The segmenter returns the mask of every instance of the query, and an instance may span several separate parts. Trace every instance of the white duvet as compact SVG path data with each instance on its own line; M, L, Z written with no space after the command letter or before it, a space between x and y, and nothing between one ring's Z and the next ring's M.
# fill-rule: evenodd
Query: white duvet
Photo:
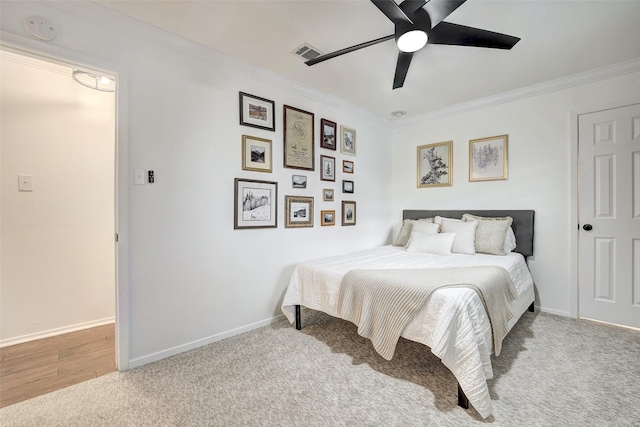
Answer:
M454 375L470 402L484 419L491 414L491 401L486 380L493 377L490 357L492 350L492 337L491 326L480 298L474 290L467 288L443 288L435 291L416 315L405 328L401 337L427 345L431 350ZM389 245L377 248L304 262L297 265L292 275L282 306L282 311L292 324L295 320L295 305L299 305L339 317L337 310L338 292L343 275L353 269L433 268L490 265L503 267L509 274L518 292L518 298L513 304L515 316L509 323L509 330L534 300L533 281L523 256L517 253L511 253L506 256L453 254L449 256L429 255L407 252L404 248Z

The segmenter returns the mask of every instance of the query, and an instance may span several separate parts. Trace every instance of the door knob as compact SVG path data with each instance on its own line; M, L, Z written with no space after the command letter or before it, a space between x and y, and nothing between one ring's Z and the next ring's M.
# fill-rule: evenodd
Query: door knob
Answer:
M587 231L591 231L593 228L591 224L584 224L583 227L584 230Z

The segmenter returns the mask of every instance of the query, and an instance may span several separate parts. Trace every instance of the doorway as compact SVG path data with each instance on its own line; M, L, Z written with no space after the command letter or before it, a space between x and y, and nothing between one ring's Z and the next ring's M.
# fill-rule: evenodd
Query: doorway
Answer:
M579 218L578 241L578 317L636 328L640 328L640 103L578 115L578 185L579 191L578 212Z
M8 50L0 50L2 65L2 121L1 132L2 191L0 233L1 241L0 273L2 282L0 347L4 350L31 343L59 341L59 337L74 337L76 347L86 345L76 339L93 331L114 330L116 316L116 252L115 239L116 221L115 206L116 196L115 93L99 91L80 85L71 78L75 67ZM110 351L115 354L115 333L108 332ZM42 345L22 359L34 359ZM3 365L8 366L7 352L3 350ZM42 377L52 370L41 367ZM67 371L77 373L78 369L69 366Z

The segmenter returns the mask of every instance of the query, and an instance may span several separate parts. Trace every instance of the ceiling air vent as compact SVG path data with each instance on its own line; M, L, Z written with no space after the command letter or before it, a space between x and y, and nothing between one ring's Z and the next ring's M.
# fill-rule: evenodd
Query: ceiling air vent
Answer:
M322 52L307 43L303 43L303 44L297 47L292 53L297 56L301 58L305 61L313 59L323 54Z

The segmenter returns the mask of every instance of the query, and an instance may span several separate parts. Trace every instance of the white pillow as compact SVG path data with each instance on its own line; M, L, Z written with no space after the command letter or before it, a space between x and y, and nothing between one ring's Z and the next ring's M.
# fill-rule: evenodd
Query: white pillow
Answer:
M453 243L452 252L467 254L475 254L475 249L476 229L479 223L470 221L466 222L455 220L442 219L441 228L441 233L455 233L455 238Z
M511 227L512 217L495 217L497 218L475 216L470 214L463 214L463 221L477 221L478 225L476 231L476 252L498 255L506 255L505 246L505 242L507 238L508 231Z
M509 253L511 252L516 248L517 244L516 238L512 227L510 226L507 231L507 235L505 241L504 249L505 253Z
M415 220L407 219L404 220L402 226L396 239L393 244L395 246L406 246L407 243L412 231L413 225L418 222L428 222L433 223L435 219L431 218L426 218L424 219Z
M451 255L451 251L455 236L455 233L440 233L436 234L418 233L412 233L407 246L407 252L411 252L440 255Z
M446 217L436 216L433 222L437 224L442 224L442 220L443 221L461 222L464 220L460 219L448 218Z
M416 233L437 234L440 230L440 225L431 222L421 221L423 222L417 221L419 222L413 223L412 234L418 232Z

